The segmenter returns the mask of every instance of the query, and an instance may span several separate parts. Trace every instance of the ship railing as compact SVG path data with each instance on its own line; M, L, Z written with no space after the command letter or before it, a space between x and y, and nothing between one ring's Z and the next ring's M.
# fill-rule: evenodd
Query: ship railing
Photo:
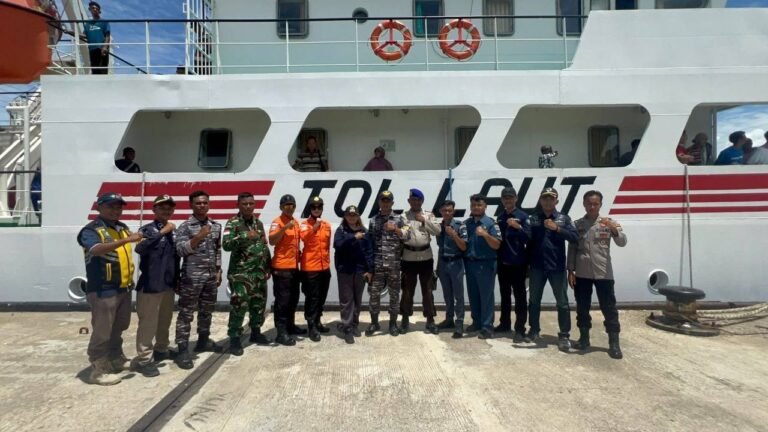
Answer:
M202 75L246 73L347 72L401 70L413 71L562 69L570 67L587 17L580 15L483 15L479 16L409 16L397 17L281 19L123 19L109 20L112 30L110 74L191 74ZM470 20L481 30L482 44L477 54L464 61L454 60L440 51L438 37L432 33L432 20L447 22L454 19ZM390 20L403 21L414 36L409 54L397 61L384 61L375 56L371 49L370 32L378 23ZM74 68L67 70L73 74L90 74L92 69L87 58L83 58L82 48L97 46L84 41L81 28L87 20L63 20L61 25L73 29L71 38L62 40L53 48L60 55L74 58ZM319 38L314 35L303 37L295 37L297 23L323 25L334 22L340 23L331 31L324 27ZM512 34L499 28L510 20L514 23ZM405 43L403 35L396 31L394 42ZM537 21L549 22L546 26L521 25ZM243 40L258 35L265 40ZM61 73L61 66L55 64L51 67ZM415 34L415 27L421 27L421 34ZM321 36L325 33L331 34L327 39ZM517 32L518 25L526 30Z
M32 190L30 185L24 186L23 182L27 175L33 175L35 171L14 170L12 171L0 171L0 227L35 226L40 226L42 215L42 190ZM32 203L35 199L39 210L35 211Z

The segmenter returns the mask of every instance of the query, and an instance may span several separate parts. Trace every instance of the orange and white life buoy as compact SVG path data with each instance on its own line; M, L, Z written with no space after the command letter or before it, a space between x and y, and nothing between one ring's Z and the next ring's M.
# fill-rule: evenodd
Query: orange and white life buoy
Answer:
M407 55L412 46L412 36L411 32L403 23L393 20L384 20L376 26L371 34L370 39L371 48L376 55L386 61L393 61L398 60ZM380 37L385 30L388 30L388 37L386 41L381 42ZM396 30L402 34L402 43L395 38L394 31ZM394 51L385 49L390 46L395 47Z
M460 19L454 19L443 26L440 31L438 37L440 47L443 53L450 57L459 60L464 60L470 58L478 51L481 42L481 38L479 30L471 21ZM458 29L458 36L456 40L448 41L448 34L454 29ZM469 33L470 39L466 39L463 34L464 30ZM466 49L460 50L454 49L458 45L462 46Z

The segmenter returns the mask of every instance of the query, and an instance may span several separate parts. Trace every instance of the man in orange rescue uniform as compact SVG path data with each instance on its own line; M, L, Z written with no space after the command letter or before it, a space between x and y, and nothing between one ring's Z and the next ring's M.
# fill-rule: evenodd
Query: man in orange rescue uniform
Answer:
M318 196L310 198L309 207L310 216L300 224L300 236L304 246L301 256L302 291L305 297L305 317L308 324L309 339L317 343L321 338L320 333L328 333L329 329L323 325L320 320L328 292L331 278L330 261L331 226L329 222L321 218L323 211L323 200Z
M269 243L274 246L274 252L272 260L273 292L275 300L275 311L274 316L275 324L278 334L276 342L283 345L290 346L297 344L292 335L306 334L306 330L300 328L295 325L295 314L300 294L300 275L299 271L300 253L299 221L293 216L296 206L295 198L289 194L281 197L280 202L281 215L273 220L269 232Z

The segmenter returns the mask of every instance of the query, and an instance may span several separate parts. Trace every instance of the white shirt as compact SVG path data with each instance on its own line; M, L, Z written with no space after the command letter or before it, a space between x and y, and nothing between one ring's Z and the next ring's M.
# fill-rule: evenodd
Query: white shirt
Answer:
M746 163L752 165L768 164L768 149L762 146L757 148L753 151L751 156Z

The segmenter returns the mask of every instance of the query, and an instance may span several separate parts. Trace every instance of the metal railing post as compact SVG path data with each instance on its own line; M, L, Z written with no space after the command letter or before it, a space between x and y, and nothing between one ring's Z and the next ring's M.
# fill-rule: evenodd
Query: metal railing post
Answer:
M30 102L28 98L23 109L23 126L24 136L23 140L24 148L24 155L23 168L25 172L22 177L23 179L24 188L29 188L31 181L30 175L29 173L31 165L30 134ZM29 225L31 222L31 195L28 189L24 196L23 215L21 219L24 225Z
M495 70L499 71L499 63L498 34L497 23L498 17L494 17L494 38L495 60Z
M356 67L356 71L359 72L360 68L359 42L359 25L357 21L353 21L353 25L355 26L355 51Z
M289 24L287 20L285 22L285 29L286 51L286 72L290 73L290 53L289 42L290 38L289 33Z
M77 75L81 74L82 62L80 51L80 22L74 24L74 40L75 62L75 74Z
M429 33L427 25L427 19L428 18L424 17L424 32L425 54L425 62L426 70L428 71L430 70L429 57Z
M219 21L215 21L215 33L216 31L215 40L216 65L217 70L217 74L222 74L221 65L219 33Z
M562 37L563 41L564 57L564 69L567 68L567 61L568 63L567 54L568 50L567 45L567 36L566 19L563 15L562 20Z
M150 38L149 21L145 21L145 50L146 70L147 74L151 73L150 66L151 63L150 58Z

